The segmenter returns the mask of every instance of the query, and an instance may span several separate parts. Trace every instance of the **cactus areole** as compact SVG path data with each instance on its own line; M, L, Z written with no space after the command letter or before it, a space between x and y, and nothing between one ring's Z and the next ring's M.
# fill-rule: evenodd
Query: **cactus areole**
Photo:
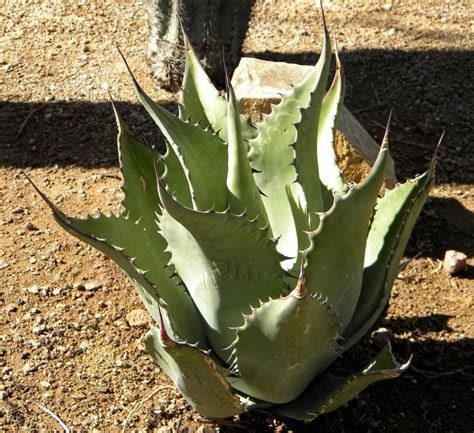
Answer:
M434 180L434 166L418 177L381 194L388 160L387 133L370 174L358 185L346 185L337 166L333 142L344 93L343 72L336 52L336 68L332 83L326 91L331 59L331 42L324 25L322 53L311 73L287 95L259 125L251 125L239 114L235 95L228 82L226 98L214 88L192 50L188 52L179 116L175 116L150 99L131 75L139 98L166 138L167 151L164 156L137 140L117 116L123 199L120 214L90 216L84 219L66 216L41 194L51 208L56 221L68 232L96 248L116 262L130 279L157 325L144 338L147 351L170 377L190 404L205 417L225 418L256 409L308 422L341 406L373 382L398 377L409 365L396 363L387 345L365 369L344 378L331 373L331 364L370 330L386 308L404 248Z

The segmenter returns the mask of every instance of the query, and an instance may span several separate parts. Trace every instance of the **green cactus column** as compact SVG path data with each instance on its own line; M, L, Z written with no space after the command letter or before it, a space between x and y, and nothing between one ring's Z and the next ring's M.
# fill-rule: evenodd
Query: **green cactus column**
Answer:
M240 59L241 48L248 26L254 0L146 0L150 37L150 59L152 72L162 87L175 90L179 87L184 69L184 49L183 36L180 28L181 24L193 47L208 70L211 78L219 84L223 85L224 75L222 60L222 48L224 50L227 67L232 74Z

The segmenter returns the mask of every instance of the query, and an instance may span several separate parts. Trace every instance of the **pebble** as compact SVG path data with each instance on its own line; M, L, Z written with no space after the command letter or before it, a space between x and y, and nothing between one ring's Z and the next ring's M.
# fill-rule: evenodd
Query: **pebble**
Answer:
M33 326L32 331L33 333L38 335L44 333L46 330L46 326L44 325Z
M94 281L92 281L84 284L84 289L87 291L94 291L102 287L102 284L98 282Z
M101 384L97 387L97 391L105 394L110 392L109 386L105 384Z
M2 260L0 260L0 270L2 270L8 267L9 265L8 263Z
M42 388L46 390L51 388L51 384L49 382L45 381L40 381L39 383Z
M148 314L145 310L141 309L135 309L131 311L126 315L126 320L131 327L139 327L146 326L148 323L149 319Z
M23 373L26 375L32 372L33 372L37 371L38 367L33 363L27 362L22 369Z
M83 352L85 352L91 345L91 343L87 340L83 340L79 345L79 349Z
M453 250L447 250L443 262L443 269L448 275L452 276L460 272L466 268L467 264L467 257L464 253Z
M9 396L9 393L8 392L3 390L4 391L0 391L0 400L2 401L6 400Z
M15 304L10 304L5 307L6 312L10 313L11 312L16 312L18 308L17 307Z
M396 31L396 29L394 28L390 28L389 30L385 32L386 36L391 37L395 35Z
M27 291L30 293L34 294L38 294L40 290L40 289L37 285L33 285L33 286L26 288L26 292Z
M37 231L38 229L39 228L34 225L34 224L30 222L26 222L23 227L28 230L31 231Z

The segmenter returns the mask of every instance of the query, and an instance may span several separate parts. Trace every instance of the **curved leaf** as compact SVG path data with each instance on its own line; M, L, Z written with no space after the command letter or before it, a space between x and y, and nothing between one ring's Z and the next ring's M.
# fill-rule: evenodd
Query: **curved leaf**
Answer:
M229 96L227 116L228 134L228 163L226 185L227 183L227 195L230 208L234 213L241 213L245 211L251 219L258 217L265 225L268 220L265 209L263 205L261 195L256 185L247 156L246 148L244 144L238 116L238 108L233 89L228 82L228 94Z
M183 88L181 97L180 118L185 119L189 118L194 122L198 122L204 128L211 127L219 136L222 140L227 141L227 103L225 99L214 86L203 68L194 51L191 48L186 55L186 63L183 81ZM240 114L239 119L242 131L242 135L244 139L250 139L255 137L257 133L255 128L250 125L245 117Z
M237 396L232 393L230 386L212 358L199 349L188 345L175 343L165 346L160 343L160 331L154 328L145 335L145 347L147 351L172 380L186 399L201 415L211 418L226 418L243 413L245 409Z
M321 212L330 208L324 206L323 193L319 172L318 162L319 138L319 129L320 117L322 114L322 104L328 78L331 58L331 48L330 39L326 27L324 27L324 35L321 55L314 69L314 86L311 90L311 93L308 105L301 108L301 121L296 125L297 133L297 138L294 144L295 154L295 165L299 182L305 192L310 219L312 228L316 228L318 221L316 212Z
M386 138L378 158L367 178L344 196L336 197L332 208L323 215L319 228L310 235L312 245L306 252L306 264L305 275L309 290L313 293L320 293L327 297L338 313L340 322L345 329L354 313L361 289L366 242L369 229L370 219L380 190L383 185L388 156L388 151L386 147Z
M173 333L181 341L199 342L205 348L206 340L201 319L189 295L176 278L172 278L172 270L166 267L169 257L165 251L167 244L157 230L155 222L155 213L160 211L160 202L156 186L154 166L159 157L158 153L148 148L132 136L117 116L119 127L118 143L123 182L122 188L124 195L122 203L125 214L120 216L106 216L102 215L97 218L69 218L56 208L43 194L38 191L49 205L57 222L68 232L106 254L120 266L133 282L155 320L158 320L157 304L161 299L161 304L167 312Z
M301 198L302 187L297 187L297 173L294 165L296 156L293 146L298 141L298 130L296 125L302 120L303 110L309 106L312 96L320 86L321 68L315 67L304 81L297 86L288 94L283 96L280 103L274 107L271 113L265 117L263 122L257 125L258 136L249 142L250 146L249 158L254 171L254 178L259 189L263 194L263 201L274 236L279 238L278 249L285 256L294 258L293 263L289 262L287 267L291 268L295 261L299 251L298 238L298 231L303 228L297 227L292 215L292 211L286 191L289 187L296 203L306 202L307 198ZM324 63L326 63L326 58L323 54ZM317 165L313 168L317 171ZM317 197L310 200L318 200Z
M197 126L182 120L172 114L155 102L145 93L136 80L128 66L125 62L132 79L134 86L142 104L165 136L179 160L186 175L194 204L197 209L202 210L214 209L223 210L227 207L225 182L227 162L227 148L218 136Z
M345 336L348 340L345 345L349 346L353 344L370 330L388 303L392 287L398 272L398 268L405 248L415 223L432 187L434 180L434 174L430 171L415 179L386 192L385 196L379 200L367 240L367 247L365 255L364 270L361 292L353 318L345 332Z
M410 365L410 360L401 366L393 357L390 346L388 344L364 370L352 376L342 377L336 376L330 373L325 373L314 381L303 393L299 398L285 405L280 406L276 406L270 409L273 413L302 421L310 422L321 415L335 410L342 406L351 400L368 386L373 383L383 380L395 378L404 372Z
M256 398L273 403L285 403L297 398L318 373L323 370L338 356L336 343L340 330L336 316L328 304L319 297L297 293L295 289L288 297L266 301L259 308L253 309L250 315L245 317L245 324L237 329L237 337L233 345L233 365L238 373L238 377L228 379L234 388Z
M160 185L160 195L164 210L159 222L161 232L168 243L172 256L170 261L186 285L196 305L207 324L207 332L213 348L222 359L226 360L230 353L225 351L235 338L235 331L230 328L241 325L243 321L242 314L250 311L250 306L258 303L259 299L277 297L286 292L287 287L283 279L284 274L279 262L284 258L276 252L275 243L269 239L267 230L259 228L257 223L248 220L244 215L238 216L229 213L201 212L185 208L173 200Z
M332 204L333 200L333 196L332 192L342 195L346 190L342 175L337 163L337 157L335 152L334 143L335 132L343 105L345 83L342 68L336 50L336 72L331 87L323 99L318 129L317 149L318 165L325 207L327 210Z

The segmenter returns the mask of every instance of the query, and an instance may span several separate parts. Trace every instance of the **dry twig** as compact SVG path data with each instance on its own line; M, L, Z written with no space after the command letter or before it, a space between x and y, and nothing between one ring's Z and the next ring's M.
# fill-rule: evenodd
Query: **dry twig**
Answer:
M28 121L33 114L43 108L43 105L40 105L40 106L36 108L29 112L25 119L22 123L16 135L13 140L14 143L21 135Z
M64 422L55 414L47 408L41 404L37 402L35 402L43 411L54 419L63 429L65 433L70 433L70 430Z

